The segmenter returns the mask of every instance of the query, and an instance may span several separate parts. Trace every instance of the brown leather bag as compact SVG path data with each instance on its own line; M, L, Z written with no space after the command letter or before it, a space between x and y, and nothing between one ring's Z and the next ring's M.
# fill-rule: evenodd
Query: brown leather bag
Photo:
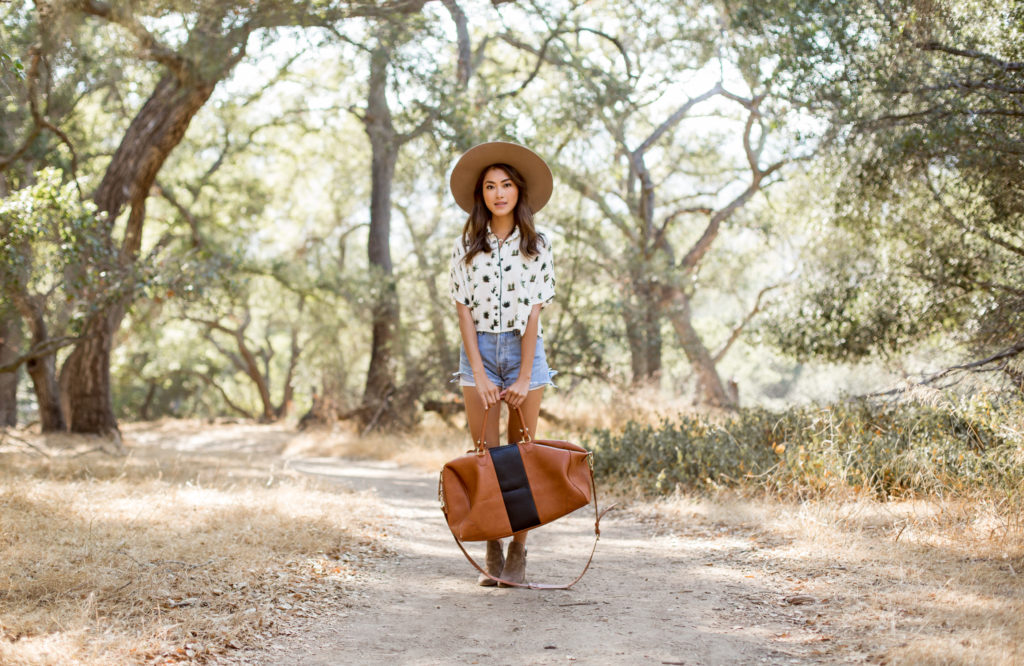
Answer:
M488 448L483 445L483 426L474 449L444 465L439 479L439 499L449 527L457 543L473 566L493 580L515 586L539 589L567 589L580 580L589 566L600 534L599 522L603 512L598 513L591 453L571 442L555 440L534 440L526 430L523 442ZM580 575L568 585L515 584L490 575L474 561L462 545L463 541L495 540L551 522L588 504L593 503L595 510L595 542L590 559ZM525 422L519 410L520 424ZM483 421L486 425L487 409Z

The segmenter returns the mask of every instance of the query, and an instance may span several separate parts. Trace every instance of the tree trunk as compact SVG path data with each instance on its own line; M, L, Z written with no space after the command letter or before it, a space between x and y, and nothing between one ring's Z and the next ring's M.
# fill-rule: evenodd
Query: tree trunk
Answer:
M84 340L77 345L62 367L60 378L60 388L61 404L67 416L67 429L73 432L120 436L113 410L110 376L110 354L113 339L124 313L124 308L114 305L89 318L84 333Z
M150 410L158 389L159 380L155 379L149 381L146 395L139 409L139 417L141 421L151 421Z
M731 409L737 409L737 400L726 389L722 382L711 354L692 325L692 315L690 307L689 297L681 292L676 292L671 305L670 318L685 353L693 368L698 380L698 399L700 403L710 406Z
M244 335L245 325L235 332L236 343L243 362L246 373L256 386L260 396L263 413L260 420L269 423L276 421L275 412L270 394L269 381L269 371L266 376L261 372L255 356L249 348ZM246 321L247 325L249 317L247 312Z
M296 321L291 324L290 339L290 349L289 362L285 377L281 400L274 412L277 419L286 418L291 412L294 400L294 381L295 371L303 348L299 343L299 325ZM298 311L300 315L304 309L304 297L300 296L298 302Z
M623 311L630 352L632 377L632 382L636 385L656 382L660 376L662 365L661 307L656 289L648 280L640 277L633 280L631 284L632 293L627 296L627 304Z
M0 315L0 366L13 361L18 357L22 338L21 328L14 311L7 311ZM17 425L17 390L19 378L19 369L11 372L0 373L0 427L12 427Z
M32 380L38 406L40 424L42 432L60 432L66 430L65 412L60 402L60 393L56 377L56 365L55 354L48 354L26 362L26 370ZM44 313L45 307L42 296L20 294L14 297L14 302L28 327L32 346L40 345L49 339Z
M121 247L122 264L133 264L141 246L146 198L164 161L181 140L191 120L212 93L216 82L183 81L168 73L159 81L150 97L133 120L114 155L94 198L100 211L107 213L110 225L127 204L131 207ZM133 289L128 288L117 301L92 315L85 326L86 338L74 348L61 370L62 401L66 405L69 430L73 432L96 433L119 433L113 407L109 368L111 346L127 306L131 302ZM113 243L112 230L108 227L109 242Z
M396 415L391 400L396 387L394 361L400 312L390 248L391 192L400 140L392 124L386 97L388 55L385 49L379 48L371 55L370 85L364 124L371 144L371 200L368 254L373 280L372 343L371 358L362 403L361 419L364 427L386 427L394 422Z

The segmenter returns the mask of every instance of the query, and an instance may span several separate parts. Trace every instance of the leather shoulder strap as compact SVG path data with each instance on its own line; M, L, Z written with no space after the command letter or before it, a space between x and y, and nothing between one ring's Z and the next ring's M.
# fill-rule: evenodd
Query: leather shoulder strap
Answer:
M546 589L550 590L569 589L581 580L592 562L600 536L600 529L599 525L601 518L617 505L612 504L601 511L598 510L597 491L593 473L591 470L590 479L593 504L595 512L595 540L589 557L581 573L572 581L566 584L524 583L516 583L499 578L490 574L475 561L465 548L461 540L452 532L457 544L469 562L479 571L490 579L508 586L532 589Z

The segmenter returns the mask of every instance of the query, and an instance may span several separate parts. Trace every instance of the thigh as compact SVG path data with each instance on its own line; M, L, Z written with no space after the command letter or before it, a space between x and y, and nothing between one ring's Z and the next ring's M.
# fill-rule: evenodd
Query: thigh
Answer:
M532 437L536 437L536 430L544 388L540 387L529 391L526 398L520 408L525 424L520 422L519 414L513 409L509 409L508 443L520 442L524 437L521 431L525 425Z
M474 386L463 386L462 388L470 435L474 445L481 432L481 426L483 422L485 409L483 403ZM499 444L499 427L501 412L501 407L500 403L491 408L487 414L486 430L484 434L484 441L487 448Z

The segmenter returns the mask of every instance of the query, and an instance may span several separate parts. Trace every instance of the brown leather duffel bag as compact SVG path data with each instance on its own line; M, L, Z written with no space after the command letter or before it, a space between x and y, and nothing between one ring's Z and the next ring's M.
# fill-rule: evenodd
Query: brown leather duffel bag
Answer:
M540 589L566 589L580 580L588 568L600 534L599 523L602 512L598 513L591 453L571 442L554 440L534 440L527 431L524 440L518 443L488 448L484 446L482 432L475 442L474 449L444 465L439 479L439 499L449 527L457 543L473 566L492 579L510 585ZM515 584L490 575L474 561L462 545L463 541L495 540L548 523L592 502L595 509L595 543L584 571L568 585ZM520 410L520 423L525 423Z

